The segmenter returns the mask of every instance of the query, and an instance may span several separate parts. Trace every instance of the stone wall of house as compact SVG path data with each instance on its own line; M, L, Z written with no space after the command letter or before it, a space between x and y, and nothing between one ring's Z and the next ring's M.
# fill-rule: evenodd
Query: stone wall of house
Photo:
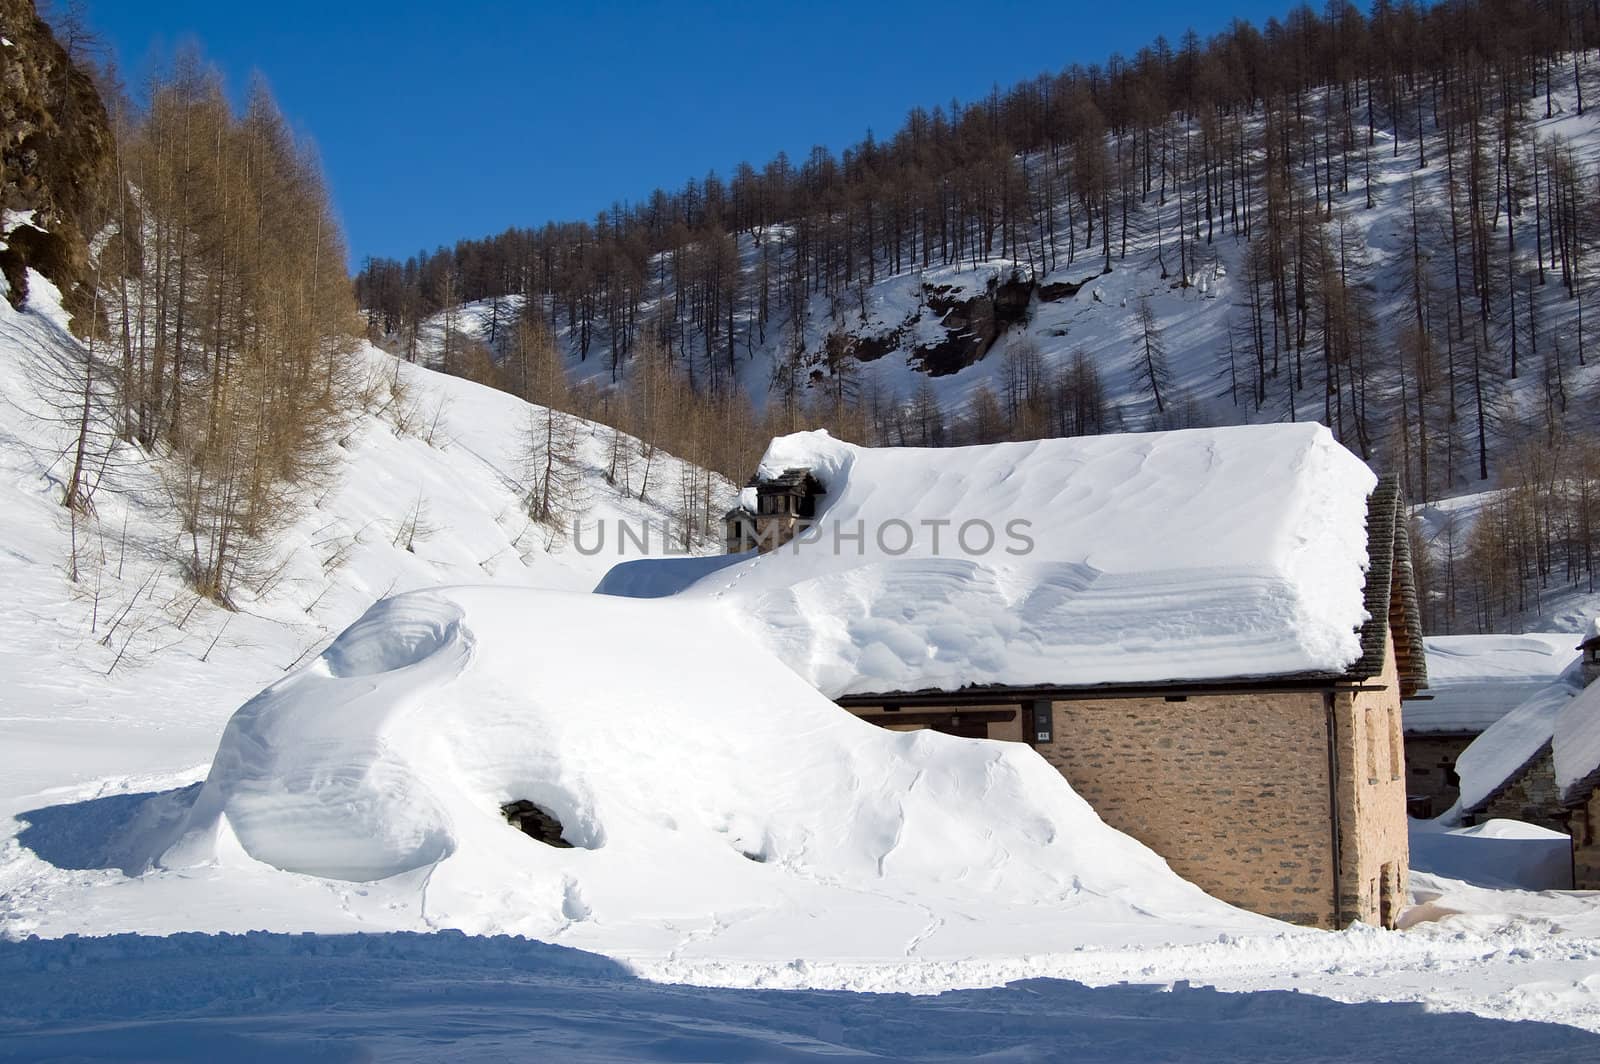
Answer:
M1384 673L1359 692L1296 691L1074 698L1055 701L1053 739L1035 746L1107 823L1152 847L1179 873L1216 897L1248 909L1301 924L1330 928L1353 920L1392 924L1406 890L1408 857L1405 757L1400 727L1399 690L1392 644ZM1027 709L1014 705L944 707L953 715L984 709L1020 709L1015 720L987 725L989 739L1024 740ZM896 730L909 727L880 706L851 708L854 713ZM1337 789L1330 785L1329 708L1337 725ZM1337 873L1332 812L1337 800L1340 820ZM929 707L906 708L905 714L928 713Z
M1459 797L1459 782L1454 772L1455 764L1461 753L1474 737L1466 735L1409 734L1404 737L1408 803L1417 806L1417 815L1424 817L1438 816L1451 807Z
M1334 696L1337 723L1340 818L1340 906L1342 921L1355 920L1392 927L1405 898L1408 883L1409 837L1406 809L1406 776L1398 673L1392 640L1386 648L1384 670L1356 691L1341 691Z
M1573 866L1574 888L1581 890L1600 890L1600 787L1590 793L1587 803L1571 811L1569 823L1573 835L1574 853Z
M1164 696L1057 701L1053 741L1035 746L1108 823L1150 846L1180 874L1213 895L1242 907L1302 924L1332 927L1334 887L1325 707L1321 693L1206 695L1169 702Z
M1523 821L1559 831L1567 831L1567 815L1560 803L1551 754L1547 750L1507 788L1471 818L1474 824L1499 818Z

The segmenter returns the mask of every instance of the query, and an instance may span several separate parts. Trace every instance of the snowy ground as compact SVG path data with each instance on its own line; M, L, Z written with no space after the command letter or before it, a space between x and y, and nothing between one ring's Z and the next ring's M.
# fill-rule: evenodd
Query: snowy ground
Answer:
M605 849L566 851L546 893L473 898L419 866L373 884L290 871L250 857L241 835L216 834L214 855L150 872L138 844L182 822L237 706L311 660L378 595L445 584L497 585L467 599L542 602L590 586L614 560L529 540L519 521L509 441L527 408L472 385L402 368L446 429L430 444L373 415L350 435L345 477L284 536L284 575L231 617L186 598L160 545L171 532L150 462L130 454L99 500L98 559L75 588L64 577L70 531L57 504L61 429L37 410L27 368L67 345L50 313L16 314L0 303L0 580L4 580L0 682L0 1059L98 1056L125 1059L426 1059L450 1045L456 1058L791 1059L820 1055L931 1059L1386 1059L1449 1050L1483 1059L1579 1060L1600 1054L1600 897L1489 891L1416 876L1421 906L1409 931L1313 932L1274 925L1194 895L1083 810L1063 784L1006 832L940 835L933 808L901 810L907 868L889 854L902 843L889 817L809 884L789 885L784 857L813 817L851 811L776 789L761 816L796 831L745 839L740 822L692 824L686 811L709 783L696 762L674 791L654 775L630 797L681 821L691 858L740 902L777 883L763 913L691 907L679 896L674 920L625 896L671 895L693 882L682 868L604 867ZM986 743L879 733L810 705L774 757L801 765L818 751L851 749L864 766L922 761L957 792ZM565 633L548 621L551 663L500 634L478 645L502 680L574 684L573 658L645 643L649 633L602 624L574 607ZM461 783L481 817L454 820L458 855L511 845L496 875L537 875L516 864L537 845L493 820L494 779ZM941 847L1004 846L1017 856L990 899L983 879L941 881L932 869ZM682 615L654 650L664 692L677 687L686 643L737 637ZM1063 868L1063 849L1078 852L1077 902L1017 898ZM658 513L594 477L597 513L640 520ZM452 913L498 913L470 930L513 930L548 941L440 932ZM402 547L399 528L420 505L434 531ZM359 688L363 660L348 646L330 656ZM1050 818L1074 835L1053 846L1037 829ZM673 831L663 819L637 836L654 847ZM734 678L729 706L745 705L751 677ZM504 733L507 757L538 738ZM857 866L878 847L881 878Z
M702 988L643 982L621 965L561 947L508 939L405 935L308 937L262 934L247 936L178 936L0 944L0 978L11 991L0 997L0 1059L70 1058L252 1061L493 1060L732 1061L853 1060L1292 1061L1297 1062L1456 1059L1564 1062L1593 1059L1600 1040L1585 1032L1542 1022L1507 1023L1407 1004L1341 1004L1316 995L1271 991L1243 995L1143 978L1098 989L1059 979L1030 979L1002 988L952 991L924 996Z

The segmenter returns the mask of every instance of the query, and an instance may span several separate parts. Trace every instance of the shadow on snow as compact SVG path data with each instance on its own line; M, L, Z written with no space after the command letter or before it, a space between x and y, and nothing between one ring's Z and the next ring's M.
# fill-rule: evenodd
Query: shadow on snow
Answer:
M30 810L16 815L24 826L16 837L20 844L57 868L77 870L116 869L132 877L147 870L160 848L170 842L170 829L196 799L202 785L198 783L168 791L121 794Z
M785 1061L806 1059L1151 1061L1374 1061L1452 1058L1530 1062L1600 1059L1600 1037L1569 1027L1427 1011L1414 1004L1347 1004L1283 990L1236 994L1186 987L1116 986L1096 989L1063 980L1028 980L1000 988L917 996L820 991L732 990L648 983L618 963L586 952L522 939L438 934L117 936L0 942L0 1060L66 1057L123 1060L335 1061L428 1059L739 1060Z

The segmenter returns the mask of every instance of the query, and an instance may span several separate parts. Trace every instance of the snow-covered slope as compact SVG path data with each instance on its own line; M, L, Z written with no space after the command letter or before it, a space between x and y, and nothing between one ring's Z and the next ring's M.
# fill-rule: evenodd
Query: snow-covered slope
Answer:
M1254 302L1244 233L1223 226L1188 243L1188 287L1181 285L1176 242L1181 197L1149 193L1133 205L1125 257L1119 231L1109 274L1097 244L1083 249L1083 217L1077 214L1077 256L1034 278L1031 264L1001 259L914 267L895 274L881 265L874 284L810 296L803 317L801 381L814 372L825 389L827 339L831 334L863 343L861 393L903 403L927 382L950 419L961 414L980 386L1006 395L1007 355L1026 346L1037 350L1047 371L1059 370L1080 352L1098 369L1109 403L1107 430L1281 421L1328 418L1351 446L1361 446L1346 380L1343 410L1327 415L1320 350L1313 336L1302 354L1302 385L1293 390L1295 353L1287 343L1259 401L1253 396L1256 367L1243 339ZM1431 281L1442 288L1450 282L1451 226L1446 189L1450 169L1437 160L1419 170L1412 136L1397 152L1392 132L1378 128L1370 151L1371 207L1363 163L1351 159L1348 189L1335 189L1326 239L1337 246L1340 268L1367 299L1377 327L1370 384L1360 400L1369 422L1364 442L1382 452L1398 412L1400 331L1413 322L1410 229L1415 188L1420 250ZM1503 372L1510 345L1505 321L1493 322L1494 366L1485 378L1491 448L1523 439L1523 418L1537 418L1550 397L1549 382L1556 377L1574 419L1600 428L1591 399L1600 387L1600 368L1592 357L1581 367L1575 357L1576 304L1557 275L1534 286L1540 342L1529 344L1525 304L1517 310L1526 369L1514 380ZM736 235L746 287L735 313L739 383L760 405L767 401L797 338L776 318L758 330L754 286L764 254L773 277L787 269L789 228L777 225ZM943 327L950 304L980 297L1018 272L1035 282L1022 321L1005 329L981 358L953 372L929 376L923 352L967 328L970 314L958 313L962 326ZM1550 118L1541 105L1526 108L1528 133L1548 145L1561 137L1587 166L1600 157L1600 112L1591 107L1580 116L1572 84L1555 84ZM613 366L607 323L598 319L588 331L572 328L562 304L553 314L573 375L606 386L632 372L630 361ZM1140 304L1148 300L1167 354L1171 382L1160 413L1139 374ZM1449 496L1479 485L1464 440L1456 440L1452 459L1436 437L1428 496ZM521 295L467 304L451 314L458 331L486 342L524 302ZM673 280L669 255L652 261L639 320L670 312ZM419 343L424 357L440 349L441 319L425 324ZM1518 229L1519 270L1536 271L1534 241ZM687 358L704 347L695 325L686 320L680 345ZM1068 209L1064 203L1052 228L1067 260ZM1600 92L1600 68L1584 64L1585 97ZM1251 144L1259 144L1261 115L1246 116ZM1458 416L1467 417L1467 386L1456 382ZM1309 195L1315 176L1303 160L1298 177ZM1245 208L1260 227L1260 189ZM1492 220L1496 248L1504 247L1503 218ZM1495 291L1496 315L1505 319L1503 291ZM1560 347L1560 374L1544 361ZM1323 105L1315 92L1304 103L1313 114ZM1442 151L1442 137L1429 124L1434 148ZM591 338L586 357L580 353L580 334Z
M34 274L24 312L0 299L0 582L5 588L0 670L0 819L40 804L43 791L80 785L109 792L203 775L227 717L256 691L306 662L380 596L449 582L588 589L620 555L641 553L632 539L620 544L613 528L603 551L587 555L527 519L520 494L521 442L531 407L512 397L393 360L369 348L362 357L374 381L371 408L359 414L342 437L338 476L315 493L274 540L273 560L238 589L236 613L198 600L183 582L182 542L157 459L125 444L95 445L93 514L74 522L59 504L73 451L71 389L85 352L67 332L53 285ZM594 426L583 431L583 477L591 504L585 521L657 526L650 542L658 550L667 511L653 500L675 498L681 465L662 458L650 502L613 489L601 476L603 448ZM0 926L29 927L16 905L3 905ZM27 856L12 843L0 849L0 867ZM406 398L396 399L388 384L398 372ZM77 581L67 578L75 542Z
M1375 475L1319 425L1306 424L1169 431L943 449L855 447L814 431L775 439L761 462L761 474L774 478L791 468L808 468L825 486L816 527L789 545L704 575L685 594L715 600L821 690L833 696L988 684L1073 686L1342 671L1359 657L1367 551L1365 522ZM607 577L604 591L630 594L635 575L656 591L658 563L638 563Z

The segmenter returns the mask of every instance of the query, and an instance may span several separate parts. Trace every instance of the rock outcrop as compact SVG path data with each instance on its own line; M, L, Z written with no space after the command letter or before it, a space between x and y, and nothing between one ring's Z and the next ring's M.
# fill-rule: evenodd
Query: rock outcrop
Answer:
M7 283L7 298L19 307L26 296L26 271L30 266L59 286L70 310L79 317L91 307L88 245L85 235L96 196L108 185L114 144L106 109L91 76L69 56L29 0L0 0L0 208L7 212L6 231L0 231L0 271ZM31 213L32 223L9 212Z

